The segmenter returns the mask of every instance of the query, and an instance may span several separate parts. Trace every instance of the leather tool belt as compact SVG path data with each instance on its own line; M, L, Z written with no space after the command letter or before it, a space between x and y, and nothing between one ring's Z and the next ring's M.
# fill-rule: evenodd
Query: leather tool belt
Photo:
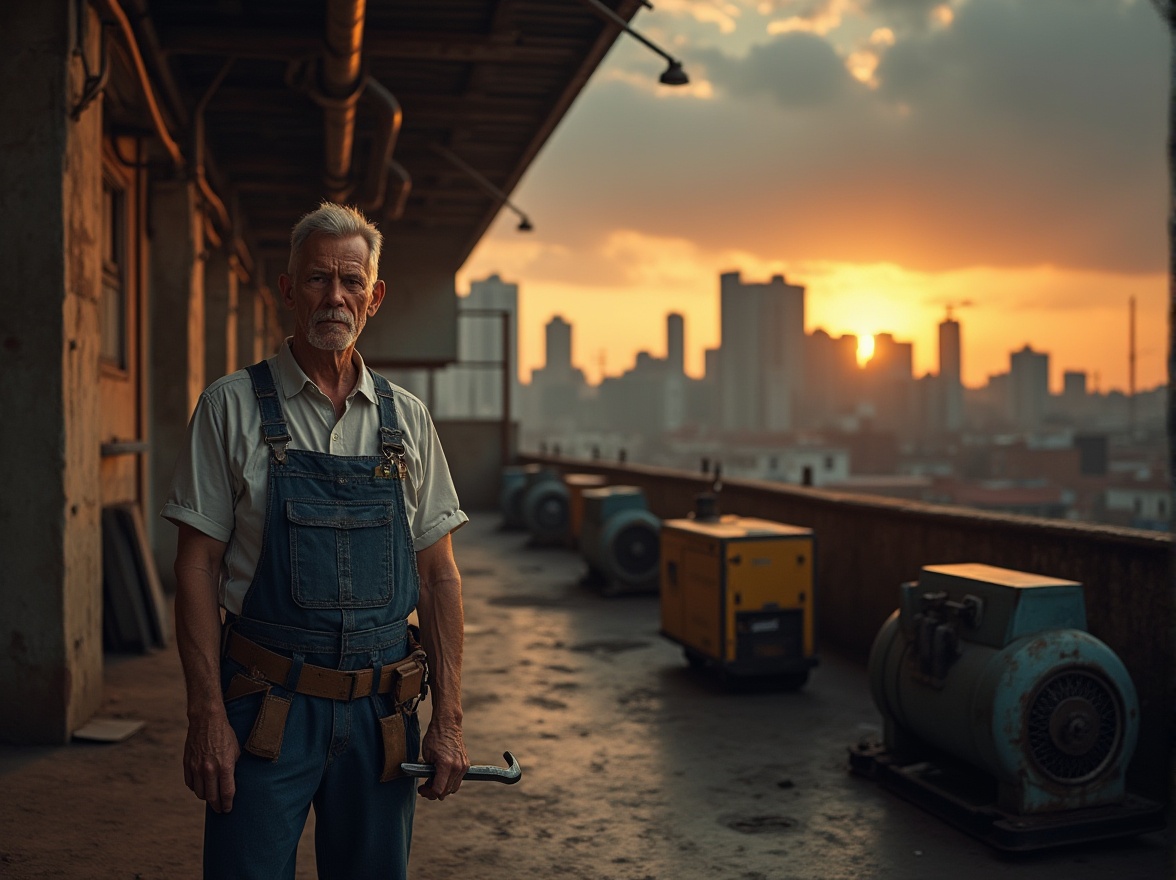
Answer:
M426 655L421 648L410 641L413 650L405 659L382 669L378 684L374 682L374 670L369 668L352 671L344 671L304 664L293 690L297 693L340 701L349 701L378 694L394 693L396 705L415 711L415 704L427 694ZM288 680L293 661L233 632L229 632L226 655L247 669L245 678L285 687L289 686ZM230 683L230 693L234 688L235 681ZM227 692L226 701L233 695Z

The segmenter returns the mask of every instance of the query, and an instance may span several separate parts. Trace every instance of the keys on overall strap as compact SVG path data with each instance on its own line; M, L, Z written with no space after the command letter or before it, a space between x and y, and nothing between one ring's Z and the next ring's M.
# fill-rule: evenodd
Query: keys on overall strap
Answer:
M405 456L405 447L398 443L384 443L381 448L385 460L374 469L373 476L378 479L404 479L407 475L407 468Z

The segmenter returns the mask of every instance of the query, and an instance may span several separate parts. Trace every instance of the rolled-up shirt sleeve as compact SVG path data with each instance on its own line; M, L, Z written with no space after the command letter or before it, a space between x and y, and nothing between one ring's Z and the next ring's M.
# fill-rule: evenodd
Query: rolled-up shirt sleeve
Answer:
M419 460L415 473L410 471L410 483L415 491L416 501L411 527L414 550L420 551L430 546L468 521L468 516L461 510L444 451L432 420L424 406L417 401L413 401L416 405L412 414L415 424L416 449Z
M184 523L219 541L228 543L234 527L234 482L226 446L225 413L206 392L200 398L189 424L186 444L179 453L168 497L160 515L177 524Z

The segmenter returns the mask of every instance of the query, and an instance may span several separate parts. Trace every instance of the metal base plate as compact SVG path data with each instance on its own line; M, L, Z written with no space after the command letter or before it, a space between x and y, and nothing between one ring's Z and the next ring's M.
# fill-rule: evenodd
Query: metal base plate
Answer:
M1000 851L1011 853L1030 852L1068 845L1125 837L1161 830L1165 825L1163 805L1129 794L1121 804L1029 815L1012 814L999 809L995 803L996 786L994 781L974 768L938 755L931 761L896 755L877 743L864 743L849 748L849 769L856 774L873 779L883 786Z

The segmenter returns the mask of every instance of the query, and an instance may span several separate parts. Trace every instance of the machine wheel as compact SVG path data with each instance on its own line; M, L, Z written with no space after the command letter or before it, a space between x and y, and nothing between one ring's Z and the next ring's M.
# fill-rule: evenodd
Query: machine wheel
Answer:
M690 669L698 671L704 669L707 665L707 660L705 656L689 648L684 648L683 651L684 656Z

